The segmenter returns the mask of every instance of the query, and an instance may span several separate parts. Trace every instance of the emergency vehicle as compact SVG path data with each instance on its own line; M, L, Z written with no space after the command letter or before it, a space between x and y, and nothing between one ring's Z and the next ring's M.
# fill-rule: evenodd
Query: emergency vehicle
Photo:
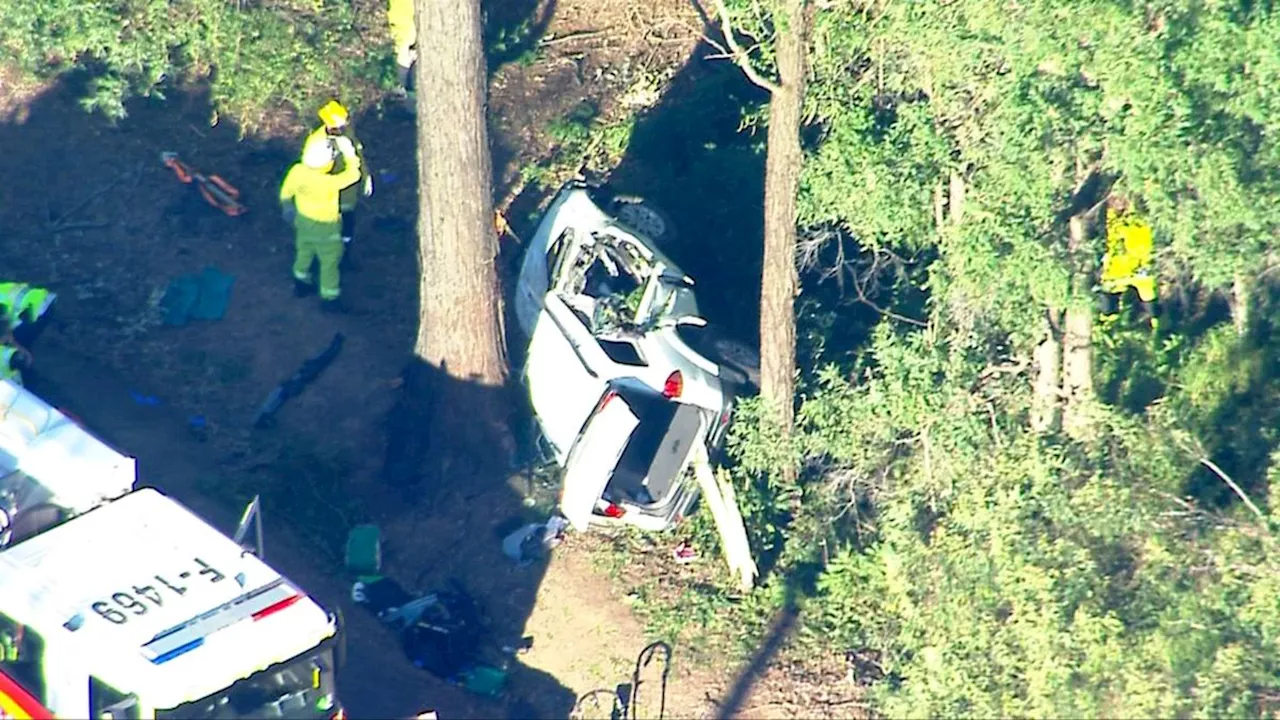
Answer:
M0 718L99 718L126 719L344 718L334 685L341 639L339 619L245 548L157 489L136 487L135 460L116 452L62 412L12 382L0 382Z

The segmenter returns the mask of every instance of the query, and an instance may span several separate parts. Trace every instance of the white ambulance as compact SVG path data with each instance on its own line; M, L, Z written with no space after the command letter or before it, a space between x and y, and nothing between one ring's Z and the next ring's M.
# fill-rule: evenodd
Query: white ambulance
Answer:
M9 382L0 382L0 629L0 718L179 718L183 720L253 718L344 718L334 685L341 639L338 619L250 552L172 499L151 488L135 489L135 464L34 395Z

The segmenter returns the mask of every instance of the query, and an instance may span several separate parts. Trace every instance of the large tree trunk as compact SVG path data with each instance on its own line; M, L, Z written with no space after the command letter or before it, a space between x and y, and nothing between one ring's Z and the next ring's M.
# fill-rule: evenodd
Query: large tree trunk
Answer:
M486 121L486 73L479 0L415 0L418 40L416 85L418 130L420 320L414 349L416 372L409 373L405 394L423 416L415 432L428 434L433 457L472 455L489 443L506 439L500 423L506 370L501 325L501 302L495 263L497 249L491 183L491 164ZM478 457L494 457L491 450Z
M797 194L803 158L800 135L806 75L806 52L808 17L806 0L788 0L785 5L787 23L779 24L776 45L776 59L780 82L772 91L769 112L765 188L763 268L761 282L760 334L761 344L761 393L763 401L773 409L784 433L789 435L794 417L796 342L794 304L798 289L796 249ZM786 470L788 478L794 477L795 469L788 464Z

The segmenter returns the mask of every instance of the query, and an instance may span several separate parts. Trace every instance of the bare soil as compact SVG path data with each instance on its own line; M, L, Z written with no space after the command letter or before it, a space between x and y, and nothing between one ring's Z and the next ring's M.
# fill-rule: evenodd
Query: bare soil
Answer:
M277 491L268 510L268 558L328 606L342 609L349 629L350 662L340 684L352 717L408 717L429 707L446 717L565 717L581 694L629 680L636 654L651 641L606 576L594 570L571 538L546 567L517 568L499 552L502 529L527 514L518 485L503 477L458 476L424 497L407 497L378 478L385 450L385 417L395 398L392 382L410 355L417 319L413 118L391 106L367 111L355 123L377 177L377 193L363 204L353 253L357 266L343 275L343 293L353 310L346 316L321 315L316 300L291 297L291 233L278 216L275 194L311 120L283 113L262 125L273 132L244 137L231 122L209 123L213 115L198 89L163 102L139 100L116 127L79 108L76 88L63 82L39 86L0 66L0 143L7 151L0 173L0 255L8 278L50 287L57 292L56 321L34 347L37 369L29 383L139 460L142 476L226 528L247 493ZM586 100L611 113L650 77L668 77L687 63L702 30L697 14L685 0L559 0L551 15L533 20L546 26L532 62L511 62L493 71L490 96L497 196L515 188L522 167L550 153L547 125ZM387 540L386 570L410 590L425 590L455 579L482 601L499 633L532 636L535 644L515 669L507 699L490 702L464 693L407 664L391 636L353 603L336 555L351 521L377 521ZM237 277L225 319L173 327L160 325L157 304L170 280L210 265ZM264 396L337 333L347 336L343 352L315 384L280 411L278 428L255 432L249 426ZM199 171L219 174L242 190L251 212L235 219L216 212L160 164L160 152L171 149ZM672 676L667 697L667 717L702 717L734 678L685 668ZM786 670L770 670L754 696L768 695L749 717L820 716L791 698ZM202 442L187 433L188 419L202 415L210 428ZM519 205L536 208L538 188L528 188ZM502 262L509 270L520 248L508 245Z

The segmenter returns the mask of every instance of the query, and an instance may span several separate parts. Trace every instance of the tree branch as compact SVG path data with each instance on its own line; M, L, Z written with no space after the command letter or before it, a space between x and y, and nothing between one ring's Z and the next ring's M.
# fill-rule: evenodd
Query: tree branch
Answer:
M772 93L778 93L780 88L777 84L760 75L751 62L749 55L744 51L735 38L735 32L730 21L728 10L723 0L714 0L720 22L721 30L734 61L752 83Z
M1221 478L1259 519L1265 526L1267 522L1267 518L1236 483L1222 470L1217 465L1207 458L1202 458L1198 461Z
M866 296L863 285L855 276L853 280L855 292L858 294L857 300L883 316L920 327L928 327L927 323L913 318L901 315L892 311L887 310L879 306Z

